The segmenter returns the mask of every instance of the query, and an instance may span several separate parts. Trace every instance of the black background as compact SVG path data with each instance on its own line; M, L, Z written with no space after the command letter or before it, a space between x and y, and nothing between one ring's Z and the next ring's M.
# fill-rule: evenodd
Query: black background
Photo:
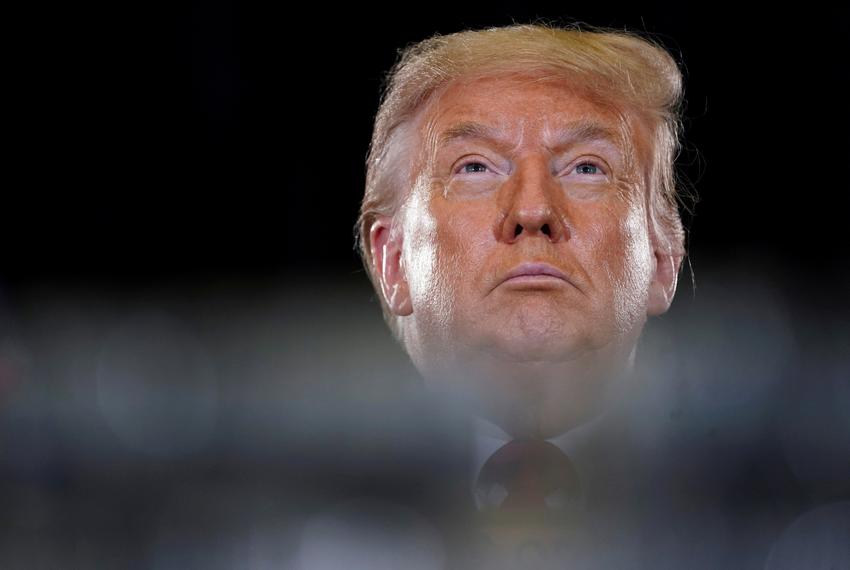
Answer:
M691 267L698 282L712 268L731 262L752 266L789 295L812 309L833 312L847 290L848 112L845 90L848 23L839 8L764 12L676 5L629 14L611 9L585 10L557 3L522 4L517 2L409 7L288 7L218 0L188 6L141 4L112 7L75 7L37 15L37 29L19 45L14 62L22 73L12 119L21 128L13 134L12 168L21 175L7 180L1 239L5 245L0 280L12 298L46 288L143 292L152 284L174 290L228 280L266 284L305 278L365 281L353 244L353 230L364 180L364 163L383 76L395 59L397 49L438 32L543 19L562 23L581 22L645 32L668 47L683 67L686 89L686 144L678 165L700 195L695 217L687 216Z

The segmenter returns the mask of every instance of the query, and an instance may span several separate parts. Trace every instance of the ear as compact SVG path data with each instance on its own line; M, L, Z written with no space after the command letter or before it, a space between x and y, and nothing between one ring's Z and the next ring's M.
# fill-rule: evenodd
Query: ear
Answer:
M402 240L401 233L392 228L392 218L383 216L374 221L370 229L370 248L374 273L378 280L383 295L390 310L397 316L407 316L413 312L402 256Z
M669 309L676 291L678 274L683 255L672 251L671 246L654 243L654 271L650 285L647 312L647 316L657 316L663 314Z

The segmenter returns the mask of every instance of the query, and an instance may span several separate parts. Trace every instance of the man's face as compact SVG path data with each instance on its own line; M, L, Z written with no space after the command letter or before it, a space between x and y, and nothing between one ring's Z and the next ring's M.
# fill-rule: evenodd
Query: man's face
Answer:
M648 313L656 262L648 229L644 177L630 158L641 156L640 143L621 118L568 91L565 83L505 77L453 84L418 117L419 142L427 159L402 215L400 234L387 240L400 246L396 259L385 249L381 263L397 259L399 287L404 340L414 362L427 378L480 372L485 376L531 376L543 370L598 375L603 368L627 359Z

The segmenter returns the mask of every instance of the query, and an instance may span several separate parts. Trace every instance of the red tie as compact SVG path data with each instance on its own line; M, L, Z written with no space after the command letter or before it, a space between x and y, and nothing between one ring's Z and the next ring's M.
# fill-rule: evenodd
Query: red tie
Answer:
M478 546L477 554L485 564L500 568L531 568L570 567L567 563L580 544L586 542L577 512L580 500L580 486L578 477L570 459L555 445L544 440L518 439L507 443L496 451L485 463L476 482L475 497L480 512L477 527L483 541Z
M575 511L578 506L580 494L579 480L571 461L557 446L544 440L528 439L516 439L499 448L485 463L476 482L475 495L479 509L486 514L508 513L523 518L529 517L545 520L567 516Z

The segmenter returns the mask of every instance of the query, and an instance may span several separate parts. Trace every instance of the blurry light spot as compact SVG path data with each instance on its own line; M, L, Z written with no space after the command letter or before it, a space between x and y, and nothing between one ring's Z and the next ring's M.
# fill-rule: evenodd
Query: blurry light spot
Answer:
M387 503L363 499L356 499L315 517L307 522L302 533L295 568L299 570L335 570L341 568L349 570L394 570L401 567L407 570L434 570L444 568L445 559L444 548L441 538L425 519L410 509Z
M725 290L707 294L688 324L687 346L683 347L684 371L691 384L692 392L700 406L729 406L761 400L769 387L780 379L795 355L795 344L786 307L767 285L734 277L730 281L741 284L732 291Z
M833 570L850 568L850 502L845 501L822 506L806 513L793 522L782 534L772 547L765 570Z
M850 428L847 420L849 407L842 407L834 397L844 379L821 376L818 380L807 385L805 390L794 398L782 413L779 433L786 460L795 476L811 491L817 493L847 492L850 488Z
M2 399L24 380L29 362L29 357L22 347L15 343L5 341L0 344L0 403Z
M203 346L175 319L161 314L145 314L127 321L108 338L101 351L97 368L97 394L100 411L112 429L125 444L135 450L159 456L173 456L197 450L208 441L216 422L218 390L212 362Z

